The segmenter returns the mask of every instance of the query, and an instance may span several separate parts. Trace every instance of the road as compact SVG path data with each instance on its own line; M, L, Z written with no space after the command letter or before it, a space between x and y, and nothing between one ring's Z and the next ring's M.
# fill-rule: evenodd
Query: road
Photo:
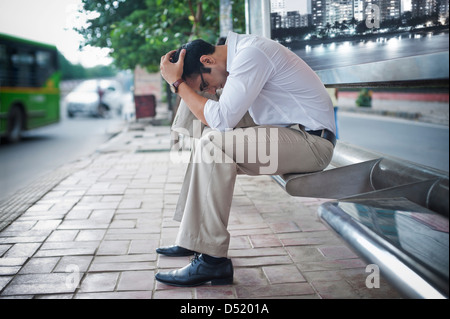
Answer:
M448 172L449 170L449 127L447 126L422 123L400 119L370 115L365 115L353 113L338 112L338 132L340 140L371 150L431 167Z
M34 130L25 133L23 140L19 143L13 144L0 144L0 179L1 185L0 200L5 199L30 183L42 177L63 165L84 157L91 155L96 149L100 145L109 139L116 128L120 126L121 120L117 118L107 119L100 119L84 117L80 117L72 119L63 118L60 123Z
M292 50L310 66L316 71L367 63L396 59L406 57L441 52L449 51L449 33L443 33L431 36L405 33L404 34L392 35L384 37L381 35L376 39L359 40L349 41L340 41L331 43L307 45L303 48Z

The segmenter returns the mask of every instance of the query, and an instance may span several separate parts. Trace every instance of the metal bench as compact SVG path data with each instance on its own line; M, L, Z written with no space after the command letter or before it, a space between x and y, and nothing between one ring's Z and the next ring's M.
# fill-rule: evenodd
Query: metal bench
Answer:
M333 199L354 198L381 198L404 197L417 204L448 217L449 212L448 191L449 185L448 174L440 171L373 152L338 141L331 164L323 171L305 174L289 174L273 177L291 196L326 198Z
M346 143L338 142L331 164L325 171L306 174L290 174L273 177L278 184L293 196L337 199L337 201L324 203L319 209L319 216L368 262L377 265L382 273L406 298L448 298L449 266L449 238L448 233L449 203L449 181L447 173L365 150Z

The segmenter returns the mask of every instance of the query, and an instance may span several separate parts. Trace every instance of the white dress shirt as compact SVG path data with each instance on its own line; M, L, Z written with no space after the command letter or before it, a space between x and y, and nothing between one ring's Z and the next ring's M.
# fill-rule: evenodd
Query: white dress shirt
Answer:
M301 124L308 130L328 129L335 133L336 131L333 105L330 97L322 82L316 74L302 59L285 47L274 41L266 38L253 35L240 35L229 31L227 39L227 70L229 74L219 101L208 100L204 109L205 118L211 128L221 131L225 131L235 127L248 110L256 125L273 125L285 127L295 124Z

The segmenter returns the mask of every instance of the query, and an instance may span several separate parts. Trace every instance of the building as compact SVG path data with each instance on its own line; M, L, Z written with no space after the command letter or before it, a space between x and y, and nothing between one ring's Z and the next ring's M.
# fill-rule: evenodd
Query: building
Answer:
M434 14L432 13L437 13L438 8L437 5L437 1L435 0L412 0L412 13L413 17L424 16L428 16Z
M442 24L444 24L446 20L449 16L449 0L412 0L412 13L413 17L437 15Z
M445 24L446 19L450 18L449 17L449 0L439 0L438 4L437 8L438 7L439 18L440 18L442 24Z
M336 22L341 23L345 21L349 22L354 18L359 21L365 20L372 4L379 6L381 20L397 19L401 17L401 0L311 0L312 23L318 27L323 27L328 24L332 25Z
M286 5L285 0L272 0L270 1L271 5L271 13L277 13L281 15L279 16L284 16L287 14L286 9Z
M272 29L287 28L291 28L306 27L310 25L309 20L309 14L302 14L298 11L287 11L286 4L285 0L271 0L271 21Z
M313 25L319 27L323 27L327 24L326 19L327 21L327 4L329 7L330 1L331 0L311 0L312 21Z

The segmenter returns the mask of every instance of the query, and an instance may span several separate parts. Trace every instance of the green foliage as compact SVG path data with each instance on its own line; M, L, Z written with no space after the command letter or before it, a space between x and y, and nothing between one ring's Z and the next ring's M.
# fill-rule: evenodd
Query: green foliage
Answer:
M367 89L362 89L360 92L358 97L356 101L356 105L360 107L371 107L372 105L372 91L370 91Z
M133 69L138 64L145 67L150 71L157 71L159 67L161 56L171 50L177 49L180 45L196 38L201 38L214 44L219 36L220 0L83 0L83 9L88 12L97 12L97 16L89 20L89 26L78 30L85 38L85 44L112 49L111 55L120 69ZM238 32L245 30L244 5L245 0L235 0L233 6L234 30Z
M58 58L59 68L61 72L62 76L62 80L81 79L109 77L115 76L117 74L117 70L111 66L98 66L91 68L86 68L79 64L73 64L66 59L59 51L58 54Z

